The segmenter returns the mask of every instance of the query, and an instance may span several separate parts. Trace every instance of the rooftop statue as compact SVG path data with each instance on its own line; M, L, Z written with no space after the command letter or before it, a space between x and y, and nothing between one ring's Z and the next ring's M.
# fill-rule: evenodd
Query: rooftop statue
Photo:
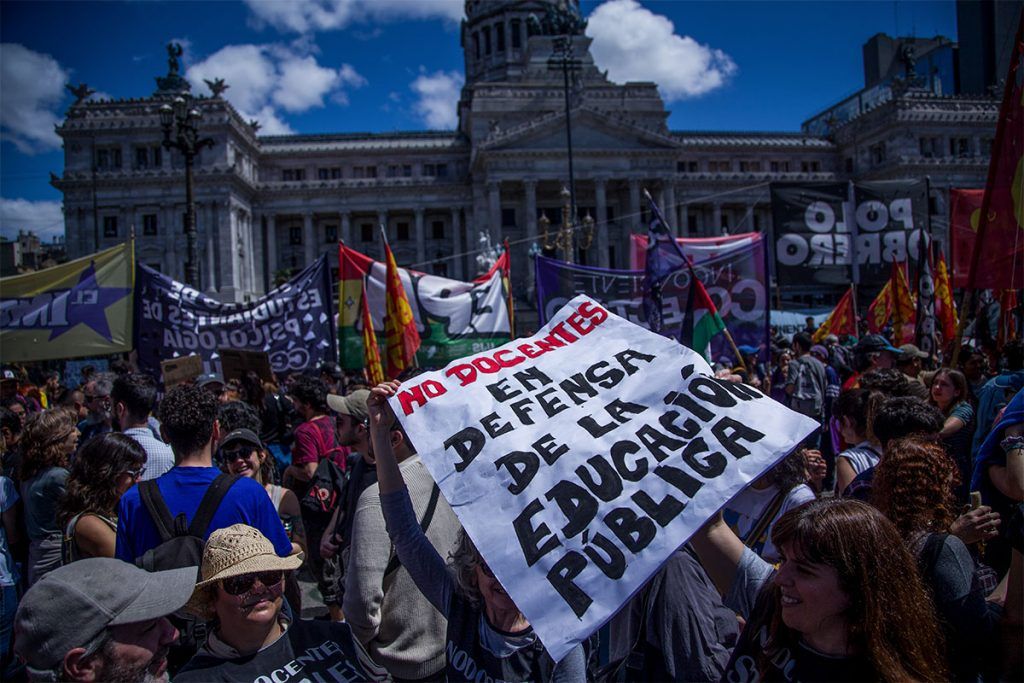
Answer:
M570 0L557 0L548 6L542 19L531 13L527 20L528 35L560 36L565 35L582 35L587 25L587 21L582 16L577 3Z

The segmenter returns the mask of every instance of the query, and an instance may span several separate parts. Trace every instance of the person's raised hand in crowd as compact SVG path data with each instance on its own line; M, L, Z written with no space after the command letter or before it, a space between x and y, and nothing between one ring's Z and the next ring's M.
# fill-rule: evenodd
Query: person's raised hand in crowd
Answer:
M372 389L367 400L367 406L369 425L371 432L386 433L392 429L396 418L387 401L391 396L395 395L401 383L397 380L392 380L381 383Z
M965 544L969 545L993 538L998 535L999 527L1001 522L999 513L992 511L991 507L984 505L967 511L955 520L949 530Z
M808 484L816 491L820 491L827 472L827 464L820 451L815 449L804 449L805 468Z

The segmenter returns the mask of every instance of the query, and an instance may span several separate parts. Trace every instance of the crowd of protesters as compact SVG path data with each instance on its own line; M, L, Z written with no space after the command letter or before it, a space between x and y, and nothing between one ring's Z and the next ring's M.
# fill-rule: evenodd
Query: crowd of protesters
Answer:
M895 346L882 334L815 342L810 328L788 338L773 332L769 348L739 347L740 362L723 358L714 368L720 377L750 385L815 421L821 428L731 500L667 562L600 632L555 662L460 524L387 404L400 382L372 386L328 362L313 372L270 379L251 371L234 380L206 374L166 391L123 360L68 387L58 373L5 366L0 373L0 680L223 681L374 680L582 681L587 680L1011 680L1022 678L1024 602L1024 346L1013 340L996 355L965 347L955 368L909 344ZM315 585L325 613L308 619L298 576Z

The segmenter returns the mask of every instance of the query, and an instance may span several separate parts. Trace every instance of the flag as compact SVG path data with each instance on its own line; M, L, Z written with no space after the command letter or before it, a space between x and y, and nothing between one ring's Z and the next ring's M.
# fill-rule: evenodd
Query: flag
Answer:
M132 350L132 338L135 270L133 244L130 240L118 246L37 272L0 279L0 345L4 362L21 362L106 355Z
M973 248L980 223L981 206L984 195L984 189L951 189L949 190L950 224L949 230L950 248L950 260L952 288L967 288Z
M361 300L361 319L364 353L364 367L367 380L371 386L375 386L385 381L380 358L379 349L370 311L364 282Z
M869 331L873 334L881 334L885 326L889 321L892 315L893 299L893 281L891 277L883 287L868 308L867 324Z
M713 301L694 271L691 264L687 263L690 274L690 283L684 319L679 341L707 358L710 341L716 335L727 329Z
M999 298L1000 312L996 342L997 348L1002 349L1006 343L1015 340L1018 336L1017 317L1018 299L1016 290L1011 289L1007 289L1002 291Z
M893 325L893 337L895 345L912 343L914 339L916 312L916 302L910 288L906 270L906 264L894 264L892 273L893 293L892 319Z
M386 366L387 376L391 379L396 378L401 372L414 365L416 352L420 345L420 338L399 272L398 267L382 228L386 261L386 297L384 326L386 349Z
M1021 13L1013 46L991 158L967 286L971 289L1017 289L1023 287L1024 273L1024 13Z
M689 263L681 248L671 233L667 222L650 194L645 190L645 195L652 213L652 218L649 227L645 269L645 273L642 283L642 291L643 295L642 306L650 330L661 334L663 327L662 300L662 287L667 277Z
M958 325L958 319L947 266L944 256L940 251L938 257L935 276L935 291L936 311L940 326L943 339L947 342L951 341L955 338Z
M936 317L935 294L935 282L931 265L931 241L926 239L927 245L919 256L916 317L914 334L915 342L919 349L931 356L938 351L938 322Z
M828 317L819 327L812 337L814 343L821 343L827 335L832 334L839 335L843 334L856 335L857 331L853 302L853 288L849 287Z

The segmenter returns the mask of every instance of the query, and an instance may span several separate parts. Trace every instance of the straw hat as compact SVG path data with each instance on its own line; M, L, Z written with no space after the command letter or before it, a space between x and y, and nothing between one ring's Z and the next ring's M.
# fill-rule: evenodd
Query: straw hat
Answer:
M215 593L212 589L217 582L230 577L259 572L280 570L287 571L297 569L303 562L303 553L294 553L286 558L278 556L273 545L259 530L245 524L237 524L214 531L209 537L204 550L200 574L201 580L197 583L191 599L184 609L209 619L213 613L212 604Z

